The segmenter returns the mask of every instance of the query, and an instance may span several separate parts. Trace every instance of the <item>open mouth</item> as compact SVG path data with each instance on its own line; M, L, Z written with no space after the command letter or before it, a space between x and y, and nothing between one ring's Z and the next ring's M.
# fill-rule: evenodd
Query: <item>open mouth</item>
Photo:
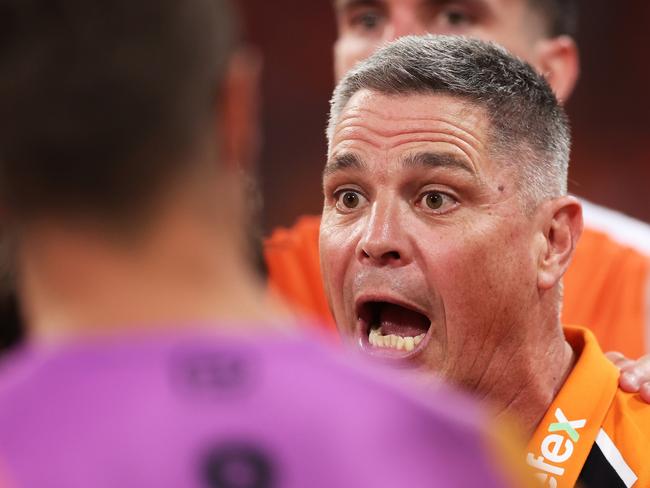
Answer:
M357 311L358 318L361 323L361 333L364 338L363 343L366 348L388 351L401 351L408 354L418 349L423 343L431 326L431 321L425 314L409 306L383 301L366 301L359 304Z

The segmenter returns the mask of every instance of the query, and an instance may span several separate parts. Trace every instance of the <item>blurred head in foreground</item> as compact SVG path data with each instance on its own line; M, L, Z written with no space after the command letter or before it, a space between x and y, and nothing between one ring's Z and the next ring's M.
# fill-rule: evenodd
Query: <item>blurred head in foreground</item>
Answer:
M357 365L347 364L313 341L273 331L272 314L248 264L243 234L246 212L240 170L250 160L254 71L233 48L232 20L225 3L214 0L0 0L0 200L16 254L19 299L31 337L27 346L6 357L0 367L0 483L16 488L63 486L67 488L192 487L243 488L361 486L503 486L479 411L447 391L430 392L430 401L396 391ZM246 338L234 333L254 329Z
M579 74L579 63L578 50L574 40L577 24L577 0L333 0L336 14L339 34L334 50L336 79L341 79L354 64L366 58L385 43L406 35L419 35L427 33L449 35L461 35L498 43L532 65L539 73L543 74L560 100L565 100L570 97Z
M329 152L324 174L325 199L320 240L321 260L326 290L340 332L367 353L421 371L439 373L448 380L494 402L500 410L516 413L528 431L536 426L573 362L572 352L564 337L560 323L561 279L569 263L582 228L581 205L566 193L570 138L566 117L549 86L531 67L495 45L460 37L405 37L385 47L348 73L334 90L328 134Z
M145 2L30 1L0 3L2 23L0 46L0 198L4 225L14 247L18 291L27 326L33 335L52 335L118 323L152 323L180 318L201 320L220 315L257 317L261 294L249 265L243 223L247 214L241 174L251 159L255 128L254 111L256 66L234 49L235 29L226 3L212 0Z

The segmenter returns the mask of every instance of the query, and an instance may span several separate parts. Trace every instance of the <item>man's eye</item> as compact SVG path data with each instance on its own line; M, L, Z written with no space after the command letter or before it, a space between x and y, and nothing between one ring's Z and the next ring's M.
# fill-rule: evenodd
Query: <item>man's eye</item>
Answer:
M461 9L455 8L449 8L442 11L440 15L445 24L452 27L458 27L470 24L472 21L471 17L466 12Z
M353 27L357 27L366 30L372 30L377 28L381 20L380 12L375 11L366 11L353 15L351 18L350 23Z
M418 205L427 211L431 211L435 213L443 213L452 209L458 204L457 200L449 195L438 191L430 191L421 196Z
M352 210L355 210L364 206L367 202L366 198L362 194L357 191L351 190L344 190L336 193L336 205L339 210L344 212Z

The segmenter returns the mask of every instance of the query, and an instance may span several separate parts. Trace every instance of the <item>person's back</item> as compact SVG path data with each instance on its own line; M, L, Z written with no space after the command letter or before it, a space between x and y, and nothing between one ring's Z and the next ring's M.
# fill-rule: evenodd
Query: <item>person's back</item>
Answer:
M0 455L10 487L134 487L284 487L505 486L492 463L497 461L496 445L483 435L482 416L463 399L442 391L432 394L427 404L391 387L349 361L344 361L311 340L271 335L252 337L186 331L161 335L73 343L63 347L30 349L20 352L0 377Z
M26 344L0 364L0 485L15 488L185 487L344 486L421 486L463 484L502 485L489 457L480 418L443 392L431 393L435 408L379 383L307 340L291 336L293 326L266 297L264 286L254 271L246 245L247 196L241 172L251 157L255 68L235 49L233 27L225 1L209 0L5 0L0 6L0 200L4 238L11 237L19 309L27 334Z

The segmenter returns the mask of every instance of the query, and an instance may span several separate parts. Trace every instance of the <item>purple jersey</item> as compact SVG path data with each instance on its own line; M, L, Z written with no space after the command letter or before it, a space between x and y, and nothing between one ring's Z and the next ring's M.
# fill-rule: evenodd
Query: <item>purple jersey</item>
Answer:
M13 488L154 488L374 487L503 487L490 463L486 442L479 427L479 413L463 399L447 392L435 392L426 402L389 386L387 381L350 360L309 339L263 335L257 338L195 332L70 343L50 348L33 346L11 355L0 368L0 468Z

